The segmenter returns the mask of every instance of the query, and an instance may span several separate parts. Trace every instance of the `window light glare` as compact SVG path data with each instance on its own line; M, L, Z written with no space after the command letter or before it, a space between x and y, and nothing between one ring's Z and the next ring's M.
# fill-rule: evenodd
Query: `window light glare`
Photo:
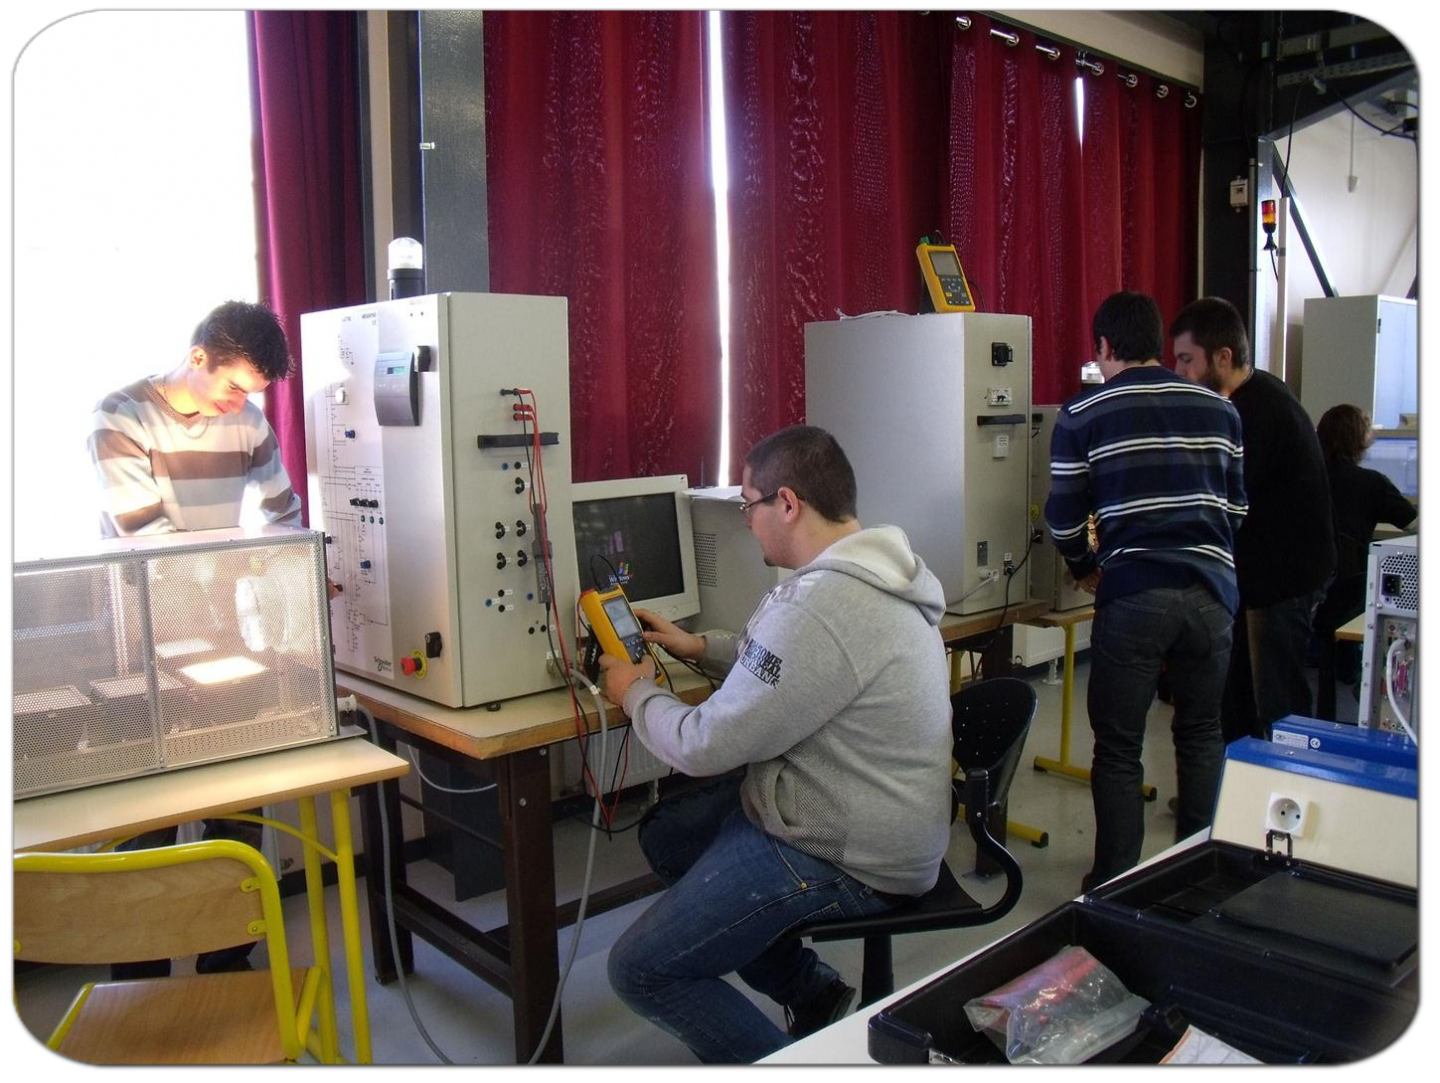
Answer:
M238 655L180 668L180 672L196 684L211 685L231 682L265 672L267 667L246 656Z

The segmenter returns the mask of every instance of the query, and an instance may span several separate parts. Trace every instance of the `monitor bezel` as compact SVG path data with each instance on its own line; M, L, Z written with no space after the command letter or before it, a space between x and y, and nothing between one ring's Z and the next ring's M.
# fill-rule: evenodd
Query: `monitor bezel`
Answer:
M699 589L696 573L693 530L689 498L686 491L689 487L688 476L681 474L571 483L571 523L573 528L575 505L603 500L672 494L674 499L683 588L681 592L645 600L632 600L635 607L647 609L671 621L680 621L698 615L700 610ZM586 559L579 551L576 537L576 555L577 595L585 589Z

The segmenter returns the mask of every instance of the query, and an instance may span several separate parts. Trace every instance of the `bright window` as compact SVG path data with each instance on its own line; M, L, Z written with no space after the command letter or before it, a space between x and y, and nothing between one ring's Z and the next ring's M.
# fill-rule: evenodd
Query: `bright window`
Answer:
M183 359L194 325L221 300L257 298L256 248L245 12L101 11L79 14L52 24L28 43L14 68L14 558L49 556L99 536L99 491L86 449L92 407L103 395L145 376L169 371Z

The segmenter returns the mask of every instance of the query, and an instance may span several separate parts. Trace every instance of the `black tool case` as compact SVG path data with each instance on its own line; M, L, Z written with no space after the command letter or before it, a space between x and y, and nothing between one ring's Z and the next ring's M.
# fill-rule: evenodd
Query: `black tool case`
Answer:
M1213 840L1107 884L1081 900L1067 903L874 1015L868 1025L868 1051L880 1063L1005 1063L1004 1054L988 1036L971 1028L963 1006L1039 965L1068 945L1084 947L1150 1005L1133 1034L1093 1057L1090 1063L1158 1063L1191 1024L1266 1063L1335 1063L1359 1060L1385 1048L1403 1033L1416 1012L1418 992L1418 919L1416 890L1312 866Z

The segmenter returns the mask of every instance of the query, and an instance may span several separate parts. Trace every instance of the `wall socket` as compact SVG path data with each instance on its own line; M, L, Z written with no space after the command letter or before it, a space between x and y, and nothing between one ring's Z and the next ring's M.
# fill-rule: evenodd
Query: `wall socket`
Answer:
M1293 838L1303 837L1309 820L1311 819L1310 804L1307 800L1273 792L1268 800L1265 827L1267 831L1273 831L1289 835Z

